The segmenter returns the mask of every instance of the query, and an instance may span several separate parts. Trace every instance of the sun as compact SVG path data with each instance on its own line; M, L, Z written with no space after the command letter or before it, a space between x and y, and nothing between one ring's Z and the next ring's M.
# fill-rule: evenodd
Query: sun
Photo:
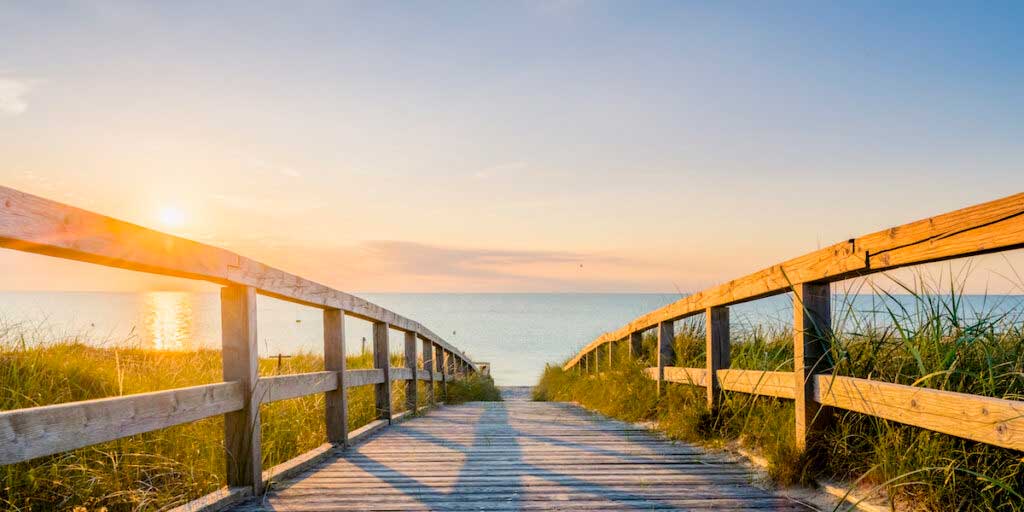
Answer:
M179 208L171 206L164 206L159 211L159 218L160 222L164 227L171 228L178 228L183 227L185 220L185 213Z

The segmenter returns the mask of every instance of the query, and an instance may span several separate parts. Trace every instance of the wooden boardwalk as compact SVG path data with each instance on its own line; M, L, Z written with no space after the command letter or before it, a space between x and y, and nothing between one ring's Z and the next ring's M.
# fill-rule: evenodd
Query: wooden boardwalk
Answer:
M643 429L596 415L571 404L512 401L445 406L418 417L392 426L370 440L345 452L338 452L293 479L277 484L262 500L240 504L233 509L238 512L320 510L713 510L813 510L750 484L751 474L743 467L684 444L671 443Z

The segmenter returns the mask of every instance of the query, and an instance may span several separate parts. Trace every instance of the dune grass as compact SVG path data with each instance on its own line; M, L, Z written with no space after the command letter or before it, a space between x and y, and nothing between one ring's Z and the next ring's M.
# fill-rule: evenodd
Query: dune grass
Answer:
M7 466L0 466L0 509L16 511L69 510L79 506L91 511L105 507L109 511L163 510L187 502L224 485L223 417L212 418ZM6 410L221 382L221 356L218 350L159 351L130 348L95 347L74 341L48 342L34 338L36 334L17 325L0 325L0 410ZM283 462L322 444L326 438L324 396L320 394L262 405L261 409L263 469ZM324 368L322 355L299 354L283 359L260 359L260 374L264 376L320 371ZM355 429L377 418L373 385L349 389L349 429ZM457 401L493 399L496 391L489 379L474 379L448 387ZM405 409L405 382L394 382L393 387L393 412ZM350 369L372 368L372 354L348 356L347 364ZM403 356L391 355L391 366L404 366ZM419 404L425 404L425 383L419 382ZM444 397L439 384L435 396Z
M727 392L720 412L714 416L706 409L704 388L672 384L663 398L656 398L655 384L642 373L651 361L630 361L622 347L615 356L615 369L592 377L562 370L560 366L549 365L535 390L535 399L575 401L606 414L631 421L653 421L672 438L715 446L738 445L767 459L771 476L780 484L811 483L820 476L849 482L876 496L885 496L901 510L1024 510L1024 456L1018 451L1003 449L851 412L835 411L833 426L816 443L814 460L796 451L794 440L794 413L792 401ZM904 287L901 297L877 288L877 308L866 311L854 307L853 296L833 299L834 344L830 354L836 374L1021 401L1024 394L1024 335L1020 305L1007 310L990 303L979 310L969 309L958 287L938 290L931 281L923 279ZM788 326L732 327L732 368L792 371L792 331ZM678 366L703 367L705 342L702 321L682 321L675 340ZM647 337L645 353L653 354L654 338Z

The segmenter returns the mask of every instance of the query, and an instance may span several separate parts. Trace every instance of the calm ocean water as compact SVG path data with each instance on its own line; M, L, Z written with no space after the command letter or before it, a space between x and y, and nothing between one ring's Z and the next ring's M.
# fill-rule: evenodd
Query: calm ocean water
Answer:
M529 385L535 383L546 363L560 361L605 331L616 329L638 315L678 299L679 294L359 294L365 298L422 323L470 355L474 360L492 362L494 379L501 385ZM220 346L219 300L216 293L164 292L126 293L80 292L0 292L0 323L8 325L21 324L22 330L36 333L35 339L76 338L95 344L129 343L154 348L177 349ZM261 355L291 354L300 351L322 353L322 328L320 311L260 296L258 306L258 331ZM733 324L770 323L787 324L792 317L791 300L783 295L732 307ZM1023 296L964 296L966 311L1019 311L1024 304ZM353 354L369 346L372 326L365 321L346 319L347 349ZM852 303L860 311L878 309L878 297L858 296ZM391 336L391 351L402 351L402 336L394 331ZM898 299L910 305L909 296Z

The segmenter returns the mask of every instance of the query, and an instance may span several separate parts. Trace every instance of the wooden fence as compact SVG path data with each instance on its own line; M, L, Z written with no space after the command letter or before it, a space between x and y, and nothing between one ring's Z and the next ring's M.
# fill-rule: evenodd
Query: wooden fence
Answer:
M221 285L222 350L224 382L170 390L0 412L0 464L10 464L224 414L228 488L247 488L254 494L261 494L264 480L261 461L260 404L321 393L325 394L327 442L344 446L356 436L347 429L346 388L374 385L379 420L359 431L365 433L392 422L391 381L407 382L407 410L416 411L418 381L426 381L427 402L434 402L434 384L444 387L451 380L478 370L476 365L458 350L420 324L367 301L246 258L223 249L184 239L0 186L0 247L133 270L208 281ZM325 371L270 377L258 377L257 293L323 310ZM373 322L374 369L346 370L344 323L345 315ZM405 367L393 368L389 365L388 330L404 331ZM422 357L423 368L416 367Z
M841 242L687 297L634 319L626 326L598 337L563 366L567 369L596 372L612 364L613 343L625 343L630 356L641 355L643 331L656 329L657 348L650 358L657 365L646 369L649 377L657 381L660 394L668 381L706 387L709 410L717 408L724 390L796 400L796 443L802 450L814 434L825 422L821 407L840 408L1006 448L1024 450L1024 402L964 394L834 375L825 358L831 341L830 283L901 267L1024 247L1024 192L1012 196ZM729 314L728 306L788 292L793 292L794 326L794 372L730 369ZM674 368L674 321L705 314L706 362L705 368Z

